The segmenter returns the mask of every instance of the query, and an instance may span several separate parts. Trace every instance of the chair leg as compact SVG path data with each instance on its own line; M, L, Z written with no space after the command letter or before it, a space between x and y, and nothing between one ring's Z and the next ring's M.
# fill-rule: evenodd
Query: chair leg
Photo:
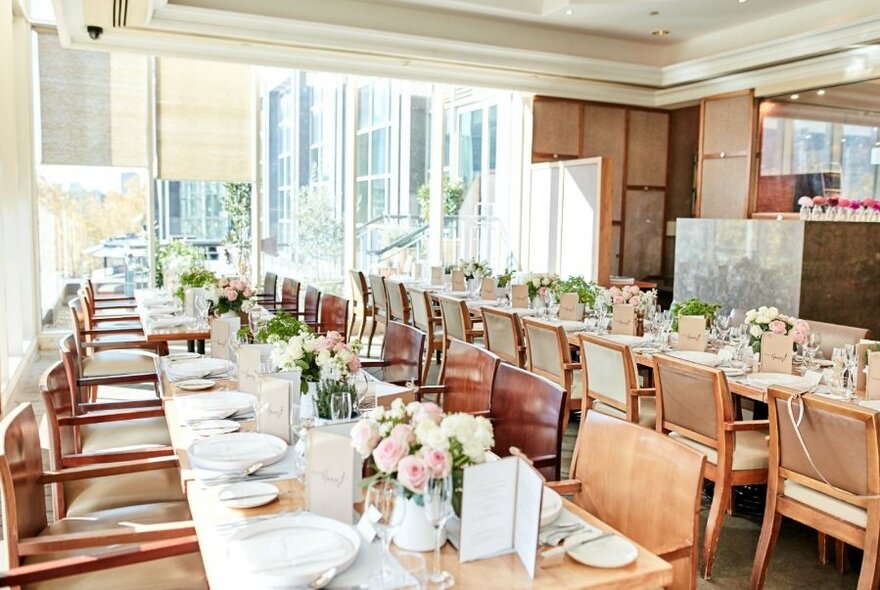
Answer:
M720 478L715 484L713 498L708 516L704 541L702 574L704 579L710 578L722 526L730 496L732 491L729 483Z
M872 518L876 513L872 514L870 510L864 548L864 554L857 586L858 590L863 590L876 589L880 583L880 523L878 523L876 518Z
M829 550L828 543L829 537L826 533L819 532L817 538L817 546L819 563L825 567L829 561Z
M374 315L371 322L371 329L368 342L367 353L367 357L371 357L372 353L372 345L373 339L375 334L377 321Z
M447 353L448 342L444 341L443 346L443 352L438 378L438 384L442 384L444 382Z
M365 332L367 318L366 314L362 314L360 328L358 337L362 340Z
M760 590L763 586L768 565L780 530L781 516L776 509L776 500L775 495L772 499L768 499L768 503L765 509L765 513L757 548L749 585L750 590Z
M847 563L846 556L846 545L842 540L834 539L835 560L837 572L842 575L845 572Z

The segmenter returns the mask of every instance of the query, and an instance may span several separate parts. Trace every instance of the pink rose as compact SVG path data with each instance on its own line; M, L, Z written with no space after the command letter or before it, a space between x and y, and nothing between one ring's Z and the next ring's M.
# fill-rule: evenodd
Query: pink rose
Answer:
M813 204L817 206L821 206L825 205L826 201L824 197L822 196L814 196L812 200Z
M399 462L408 453L408 445L402 443L397 439L393 437L388 437L381 441L372 452L372 456L379 470L386 473L390 473L396 470Z
M238 292L231 288L226 288L224 291L224 295L229 302L235 301L238 297Z
M619 295L614 297L613 298L613 303L616 304L621 304L625 303L624 297Z
M361 369L361 361L359 357L354 357L347 365L350 372L355 372Z
M807 340L807 333L796 327L791 332L794 342L798 344L805 344Z
M362 420L356 423L350 433L352 445L359 454L364 457L369 456L380 439L380 435L374 425L366 421Z
M768 325L769 330L773 333L782 335L786 334L786 329L787 327L784 321L778 320L772 320Z
M635 306L637 306L641 303L641 299L639 295L634 295L630 298L629 303Z
M857 210L860 209L861 205L858 200L852 200L851 202L850 200L849 208L853 210Z
M414 434L412 426L405 424L396 424L393 428L389 436L398 440L402 444L408 445L414 441Z
M848 199L844 198L840 198L837 204L841 207L850 207L851 203L852 202Z
M407 456L399 461L397 479L405 488L416 494L420 494L424 492L430 473L428 465L422 458L415 456Z
M875 200L870 198L864 198L861 203L866 209L869 208L873 207Z
M320 351L325 349L329 349L331 346L331 342L325 337L321 337L316 340L315 346L315 350Z
M813 202L811 198L807 196L802 196L798 201L798 205L802 207L809 206L811 206Z
M253 290L249 287L244 290L243 294L245 298L249 298L253 296L254 294Z
M432 402L422 402L419 406L412 419L415 423L419 423L427 421L431 421L439 425L443 416L443 411L438 405Z
M447 476L452 462L451 455L446 451L438 449L428 449L425 453L424 458L434 478L442 478Z

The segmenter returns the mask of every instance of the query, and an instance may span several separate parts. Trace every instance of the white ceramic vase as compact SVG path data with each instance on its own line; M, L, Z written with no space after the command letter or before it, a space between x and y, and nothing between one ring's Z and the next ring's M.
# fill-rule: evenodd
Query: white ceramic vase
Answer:
M404 514L403 521L394 533L393 542L402 549L415 552L422 552L433 551L435 544L435 537L434 528L427 518L424 506L417 503L415 499L410 498L406 500L406 509ZM441 538L441 545L446 542L445 531Z

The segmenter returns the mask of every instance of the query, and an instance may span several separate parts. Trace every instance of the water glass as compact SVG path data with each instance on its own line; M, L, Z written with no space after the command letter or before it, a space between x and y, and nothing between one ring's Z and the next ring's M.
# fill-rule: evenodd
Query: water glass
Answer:
M455 582L453 575L446 571L442 570L440 552L442 533L447 521L453 515L452 500L454 487L451 474L441 478L435 478L428 480L423 497L424 497L425 512L426 516L435 529L435 544L433 569L428 579L432 588L444 589L452 587Z
M210 302L204 292L198 292L194 294L193 305L198 317L199 327L202 328L207 328L207 317L210 306Z
M330 405L330 409L331 419L335 422L337 421L350 420L352 411L351 394L347 391L339 391L331 394Z
M402 522L406 506L402 486L395 480L379 480L372 484L367 490L364 507L366 511L371 512L376 520L373 525L382 543L383 551L380 578L380 587L385 588L390 586L389 582L393 577L394 572L389 551L390 542L396 529Z
M394 586L399 590L422 590L426 588L427 580L427 574L425 558L418 553L397 551L395 557L398 563L406 575L406 579L401 580Z

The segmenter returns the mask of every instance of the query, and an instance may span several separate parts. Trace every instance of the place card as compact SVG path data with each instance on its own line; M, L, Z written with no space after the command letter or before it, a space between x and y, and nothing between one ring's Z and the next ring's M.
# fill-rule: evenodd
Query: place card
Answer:
M480 294L480 298L486 300L494 300L496 297L495 292L497 284L497 279L494 277L486 277L481 279Z
M240 326L240 317L233 318L212 318L210 324L210 334L211 356L215 358L227 360L232 360L233 357L231 344L231 340L235 337Z
M459 553L460 562L479 560L515 552L531 577L535 577L539 526L544 479L539 472L520 457L512 456L500 460L467 467L464 472Z
M238 359L239 390L248 393L257 394L260 390L260 378L271 350L271 346L269 346L269 350L265 352L266 345L243 345L239 348Z
M465 276L464 272L459 270L454 270L451 274L451 290L454 292L463 292L467 290Z
M866 374L867 360L869 352L880 351L880 341L861 339L856 346L857 363L856 380L856 391L866 391Z
M633 305L629 304L615 304L613 307L611 329L611 334L630 335L636 335L636 331L635 310Z
M435 286L443 284L444 276L444 271L443 267L437 266L431 268L431 276L430 283Z
M510 289L511 307L516 308L530 308L530 300L527 285L511 285Z
M706 350L707 342L706 320L704 316L698 315L694 316L680 316L678 319L678 336L677 349L684 351L697 351L702 352Z
M584 317L584 304L580 303L578 293L563 293L559 299L559 306L558 319L565 321L583 321Z
M306 462L306 510L350 524L356 522L353 507L354 502L362 500L361 480L362 466L362 458L354 450L351 444L350 431L356 422L337 423L309 429Z
M291 429L290 412L291 406L290 381L267 376L257 377L259 398L256 413L256 426L257 432L269 434L276 436L289 444L291 443Z
M872 351L868 353L866 382L865 387L866 399L880 399L880 351Z
M761 339L760 368L761 372L768 373L775 373L792 374L793 349L793 337L789 335L776 334L769 332L765 332Z

